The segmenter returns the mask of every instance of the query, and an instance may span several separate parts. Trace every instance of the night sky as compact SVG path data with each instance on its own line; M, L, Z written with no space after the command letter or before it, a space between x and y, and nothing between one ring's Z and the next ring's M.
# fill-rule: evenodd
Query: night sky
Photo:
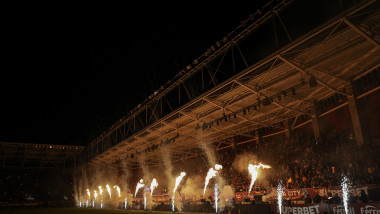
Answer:
M145 2L135 6L117 5L54 5L16 5L5 8L8 12L2 26L2 52L0 118L0 142L12 142L79 145L86 145L170 79L188 64L201 55L212 45L237 27L241 21L247 19L250 14L255 12L263 4L250 5L244 4L203 6L199 4L157 5L149 5Z

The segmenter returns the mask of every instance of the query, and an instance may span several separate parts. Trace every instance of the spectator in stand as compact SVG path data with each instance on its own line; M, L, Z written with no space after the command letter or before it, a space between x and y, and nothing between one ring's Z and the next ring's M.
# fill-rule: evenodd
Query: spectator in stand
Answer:
M368 202L366 194L364 190L361 190L359 199L361 203L367 203Z
M318 192L317 192L313 199L313 202L316 203L321 203L321 198Z
M309 204L312 203L312 199L310 198L309 194L307 194L304 202L305 204Z
M333 198L333 202L336 203L341 203L341 199L337 193L336 193Z

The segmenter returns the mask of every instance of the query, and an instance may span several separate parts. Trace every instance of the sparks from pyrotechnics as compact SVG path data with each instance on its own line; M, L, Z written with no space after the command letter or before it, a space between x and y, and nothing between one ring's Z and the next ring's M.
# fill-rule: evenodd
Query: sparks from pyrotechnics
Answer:
M112 187L116 189L118 193L118 197L121 197L120 189L119 186L115 185Z
M146 201L147 203L146 198L146 192L145 191L143 192L144 198L144 210L146 210Z
M150 186L151 194L152 197L153 193L154 188L158 186L158 185L157 181L154 177Z
M139 179L141 180L137 183L136 188L136 189L134 197L136 197L138 190L142 187L144 187L143 180L144 179Z
M180 174L181 175L176 178L175 188L173 189L172 202L172 210L174 213L175 203L174 205L175 194L176 190L182 179L186 174L185 172L181 172Z
M91 196L90 191L89 189L85 190L87 191L88 199L86 205L87 208L88 206L88 204L90 200L90 194Z
M97 195L98 195L96 190L94 190L94 194L93 207L95 207L94 205L95 199L96 201Z
M102 196L103 191L101 186L98 186L99 190L99 195L101 198L100 197L101 203L101 208L103 208L103 194Z
M278 203L279 213L282 214L282 198L283 192L282 181L280 181L277 188L277 199Z
M127 198L125 198L125 201L124 208L127 209Z
M263 168L271 168L271 166L267 165L265 165L260 163L256 165L249 164L248 169L248 170L251 175L251 181L249 189L249 195L251 191L254 183L256 181L258 174L258 170L260 167Z
M218 185L219 184L215 183L214 190L215 204L215 210L217 214L218 212L218 193L219 195L218 189Z
M106 188L109 194L109 195L111 199L111 189L109 185L107 183Z
M342 184L342 191L343 201L345 212L347 214L349 213L348 206L348 198L349 190L349 186L348 182L349 182L348 178L345 176L343 176L342 182L341 186Z
M203 194L205 194L206 190L208 184L210 179L216 176L216 174L221 168L222 170L222 166L218 164L215 164L215 170L214 168L210 168L207 174L205 181L204 192Z

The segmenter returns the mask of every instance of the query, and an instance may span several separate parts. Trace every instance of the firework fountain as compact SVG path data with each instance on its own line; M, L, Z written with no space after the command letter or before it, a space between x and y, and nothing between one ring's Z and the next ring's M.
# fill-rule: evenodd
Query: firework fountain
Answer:
M144 187L143 180L144 179L139 179L141 180L137 183L136 188L136 189L134 197L136 197L138 190L142 187Z
M97 195L98 195L96 190L94 190L94 193L93 206L94 209L95 205L94 203L97 197Z
M348 204L348 199L349 187L349 183L348 185L349 181L348 178L345 176L343 176L342 182L341 186L342 184L342 191L343 201L345 212L347 214L349 213Z
M218 189L218 185L216 182L214 188L215 202L215 212L218 213L218 197L219 193Z
M280 181L277 188L277 195L278 205L279 213L282 214L282 198L283 192L282 181Z
M218 171L219 170L223 167L222 166L218 164L215 164L215 170L214 168L210 168L207 174L205 181L204 191L203 194L205 194L206 190L208 184L210 179L216 176L216 174Z
M111 189L109 185L107 183L106 188L109 194L110 199L111 197Z
M101 204L101 208L103 208L103 194L102 196L103 191L101 186L98 186L99 190L99 194L101 203L99 204Z
M87 191L88 199L86 205L87 209L88 208L88 204L90 200L90 194L91 196L90 191L89 189L85 190Z
M263 163L260 163L256 165L249 164L248 169L248 170L251 175L251 182L249 188L249 193L248 193L249 195L251 191L254 183L256 181L258 174L258 169L261 168L271 168L271 166L262 164Z
M115 185L112 187L116 189L118 193L118 197L121 197L120 188L119 186Z
M175 186L173 190L172 201L172 209L173 213L175 209L175 204L174 202L175 198L175 194L176 190L182 179L186 174L185 172L181 172L180 177L179 175L176 179ZM178 207L176 208L180 209L182 208Z
M158 186L158 185L157 181L154 177L150 186L151 194L152 197L153 193L154 188Z

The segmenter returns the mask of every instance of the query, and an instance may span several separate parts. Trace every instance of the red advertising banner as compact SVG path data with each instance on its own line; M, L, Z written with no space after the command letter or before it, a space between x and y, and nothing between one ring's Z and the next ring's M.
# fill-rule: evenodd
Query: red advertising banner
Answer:
M292 205L283 205L281 208L282 214L320 214L324 213L337 214L345 214L345 207L341 204L296 204ZM363 203L358 204L348 204L348 214L380 214L380 204L372 203ZM271 204L271 211L276 213L280 213L279 209L277 204Z
M330 192L333 196L338 193L339 197L342 197L342 188L340 187L333 187L329 188L313 188L291 189L284 189L283 194L283 199L288 200L304 200L307 193L312 199L318 193L321 197L322 199L326 199ZM368 197L368 193L370 189L379 188L380 188L380 186L378 185L362 185L364 186L359 186L352 188L349 189L349 194L355 197L360 196L361 192L362 189ZM262 197L267 200L277 200L277 189L272 189L266 196Z
M331 187L329 188L311 188L289 189L284 189L282 198L286 200L304 200L307 194L313 199L317 192L321 197L321 199L327 199L328 193L330 193L334 196L337 193L341 199L342 197L342 191L341 187ZM255 196L262 196L262 201L277 201L277 190L273 188L267 192L263 191L253 191L249 194L246 192L238 192L234 193L234 200L237 202L243 202L245 198L253 201ZM380 185L364 185L362 186L358 186L349 189L349 193L351 196L358 197L360 196L362 190L364 191L370 201L370 197L369 190L377 188L380 188ZM157 195L153 196L153 200L158 203L159 202L163 202L167 203L171 199L171 195ZM201 197L197 196L186 196L184 193L181 197L181 201L194 201L192 202L200 201ZM212 201L214 198L212 195Z

